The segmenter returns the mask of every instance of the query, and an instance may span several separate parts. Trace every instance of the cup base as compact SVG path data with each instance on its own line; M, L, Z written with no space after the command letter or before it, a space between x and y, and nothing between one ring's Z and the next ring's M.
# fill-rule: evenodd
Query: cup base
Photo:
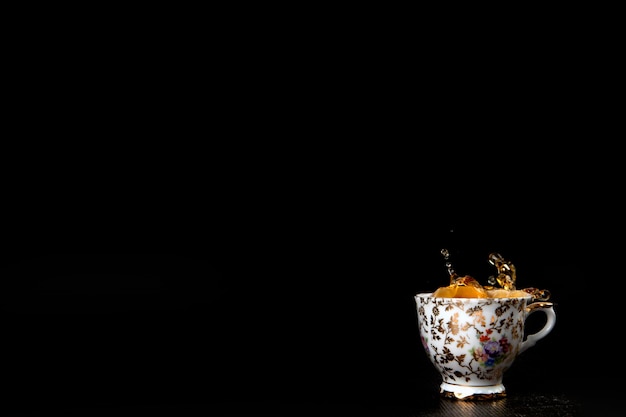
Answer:
M443 382L440 386L440 393L443 397L448 398L471 401L472 400L492 400L506 397L506 391L504 385L500 384L487 386L466 386L451 384Z

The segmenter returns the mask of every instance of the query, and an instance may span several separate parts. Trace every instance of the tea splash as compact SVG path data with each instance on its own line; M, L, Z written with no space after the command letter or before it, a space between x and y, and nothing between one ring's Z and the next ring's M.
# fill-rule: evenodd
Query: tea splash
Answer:
M516 289L516 268L511 262L506 260L498 253L491 253L488 258L489 262L496 267L497 275L488 277L488 285L481 285L476 279L469 275L459 276L456 272L449 260L450 254L447 249L442 249L441 253L444 257L446 269L450 277L450 285L438 288L433 294L433 297L452 298L494 298L517 297L525 297L531 294L533 301L547 301L551 296L548 290L531 287L520 289ZM496 284L500 286L496 288Z

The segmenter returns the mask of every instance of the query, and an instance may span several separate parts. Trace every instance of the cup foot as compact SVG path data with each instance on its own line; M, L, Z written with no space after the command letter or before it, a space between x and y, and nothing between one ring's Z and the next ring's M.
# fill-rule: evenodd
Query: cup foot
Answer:
M461 400L492 400L502 398L506 396L506 391L504 385L500 384L487 386L466 386L451 384L443 382L440 386L440 392L443 397Z

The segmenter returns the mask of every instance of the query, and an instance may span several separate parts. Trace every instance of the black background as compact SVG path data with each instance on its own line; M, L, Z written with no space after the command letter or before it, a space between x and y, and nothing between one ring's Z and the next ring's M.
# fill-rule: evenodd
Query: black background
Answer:
M455 33L450 41L434 42L444 30L414 33L414 22L396 25L384 42L381 31L349 30L320 43L317 21L306 36L291 36L296 27L249 31L238 10L223 29L205 21L189 25L187 10L179 20L185 30L170 29L171 19L148 19L143 10L120 24L120 37L114 40L109 20L89 34L90 19L64 29L53 18L54 31L19 28L24 44L8 42L16 51L10 80L16 91L6 118L14 127L1 152L2 200L0 271L2 328L1 415L315 415L424 415L436 403L439 381L419 342L413 296L449 282L440 249L449 248L456 271L484 281L493 271L487 255L496 250L517 267L518 285L550 289L558 319L553 332L520 357L504 377L511 396L561 398L604 416L615 407L621 375L621 278L623 267L622 153L615 141L614 59L609 28L591 41L589 32L554 29L556 37L530 42L526 23L496 46L490 25L478 39ZM259 21L256 11L248 10L248 20ZM540 326L534 314L528 328ZM158 26L144 29L140 21Z
M370 413L382 415L418 415L436 401L439 381L419 342L413 295L447 284L448 277L440 249L450 249L455 270L483 281L496 270L488 263L488 254L497 251L516 266L519 286L550 289L558 320L553 332L520 357L504 377L508 392L561 396L579 407L608 410L617 388L606 382L619 375L618 366L611 363L616 305L597 296L613 284L620 244L610 237L622 225L610 193L569 180L570 188L527 186L527 182L483 185L476 177L460 176L440 189L426 189L430 180L413 182L390 174L377 179L363 174L343 173L315 180L301 177L278 183L283 174L262 178L249 174L213 193L198 207L195 198L180 198L179 209L150 211L148 204L118 203L149 214L130 218L127 209L114 217L100 206L88 215L69 216L50 210L43 222L25 212L12 217L20 227L10 228L10 244L2 256L3 408L8 415L52 415L57 412L97 415L149 414L228 415L352 415ZM196 182L178 192L179 197L200 190ZM527 328L541 327L540 315L532 315ZM593 194L593 211L580 207Z

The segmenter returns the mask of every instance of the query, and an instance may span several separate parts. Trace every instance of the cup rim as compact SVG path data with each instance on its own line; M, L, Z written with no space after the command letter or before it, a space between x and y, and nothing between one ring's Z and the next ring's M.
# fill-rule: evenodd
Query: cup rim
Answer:
M438 300L448 300L469 301L492 300L509 300L528 299L532 299L532 295L528 294L527 296L507 297L488 297L482 298L476 297L472 298L468 297L434 297L431 295L435 292L424 292L415 294L415 298L420 297L424 298L428 298Z

